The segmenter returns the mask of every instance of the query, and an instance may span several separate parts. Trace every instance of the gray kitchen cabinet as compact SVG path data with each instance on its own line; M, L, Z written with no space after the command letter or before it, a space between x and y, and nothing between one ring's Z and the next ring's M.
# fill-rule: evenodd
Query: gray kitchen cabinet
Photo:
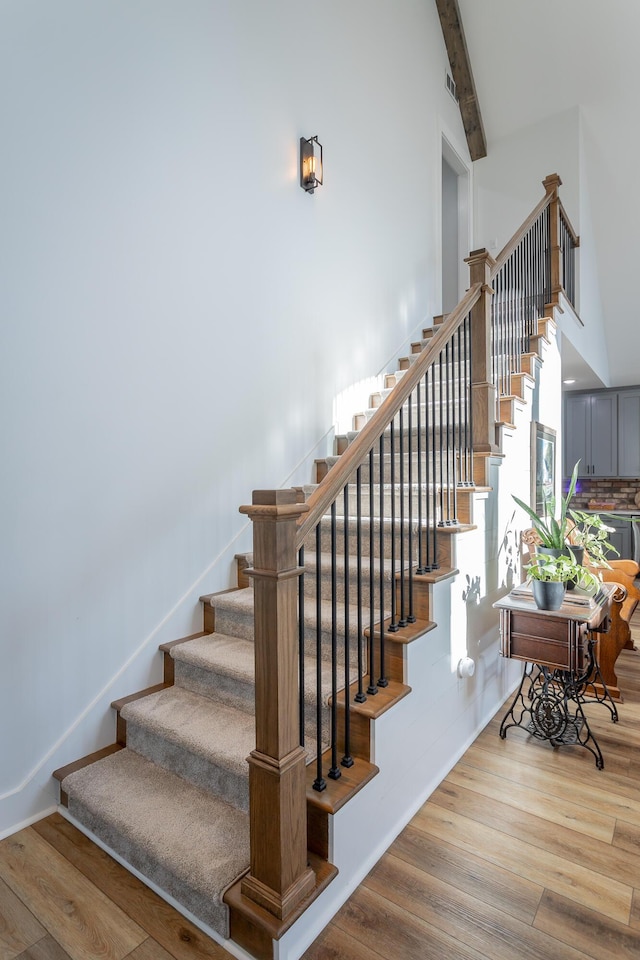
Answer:
M619 392L618 409L618 476L640 478L640 389L629 391L623 391Z
M565 395L564 468L564 476L570 476L575 463L580 459L579 477L608 477L618 475L618 393L608 391L603 393Z
M609 559L633 559L634 553L632 524L629 520L617 518L606 514L601 514L603 521L609 526L614 527L614 532L610 533L608 538L610 542L617 550L618 554L611 552L607 555Z

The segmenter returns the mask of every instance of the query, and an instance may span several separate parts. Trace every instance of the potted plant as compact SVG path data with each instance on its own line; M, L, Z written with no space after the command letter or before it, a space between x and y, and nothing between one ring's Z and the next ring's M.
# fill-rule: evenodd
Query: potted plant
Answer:
M538 516L532 508L516 496L512 495L515 502L524 510L531 520L543 548L561 553L567 549L568 535L575 524L569 513L569 504L575 493L580 460L575 464L567 493L560 503L560 514L556 519L556 498L552 495L545 500L546 514L543 518Z
M533 596L538 608L545 610L557 610L562 606L568 581L574 580L580 587L588 592L595 592L599 582L595 574L584 567L568 554L562 554L558 556L536 553L525 569L531 581Z
M608 539L608 534L614 530L605 524L600 515L570 509L569 505L575 493L580 460L574 466L570 483L566 495L560 502L560 516L556 518L556 499L552 496L545 500L546 513L545 517L540 517L525 503L514 495L514 500L528 515L541 542L540 552L551 552L558 555L569 550L576 560L582 563L584 552L588 554L591 565L611 569L604 552L619 553Z

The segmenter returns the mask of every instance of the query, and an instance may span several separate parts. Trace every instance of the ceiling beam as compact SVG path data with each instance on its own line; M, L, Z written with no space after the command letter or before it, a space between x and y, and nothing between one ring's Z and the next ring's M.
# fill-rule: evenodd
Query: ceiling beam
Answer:
M478 99L476 91L459 8L457 0L435 0L438 12L449 61L458 96L460 112L472 162L487 156L487 148Z

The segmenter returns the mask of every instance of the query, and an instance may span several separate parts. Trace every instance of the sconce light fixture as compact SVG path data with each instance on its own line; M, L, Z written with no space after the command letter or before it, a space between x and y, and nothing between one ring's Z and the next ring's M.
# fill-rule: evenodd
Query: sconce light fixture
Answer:
M316 187L322 185L323 181L323 149L316 136L307 139L303 138L300 139L300 185L307 192L313 194Z

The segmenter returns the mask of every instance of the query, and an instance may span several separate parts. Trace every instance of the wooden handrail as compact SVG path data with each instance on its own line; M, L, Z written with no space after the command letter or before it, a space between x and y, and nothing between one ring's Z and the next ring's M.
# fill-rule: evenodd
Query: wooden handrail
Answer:
M519 244L552 200L552 194L546 194L497 256L495 263L491 268L490 278L493 279L518 246Z
M306 537L314 528L346 485L349 477L359 466L395 416L446 343L468 315L481 296L483 285L477 282L467 292L454 310L447 318L429 345L423 350L415 364L409 369L357 436L307 501L309 512L299 519L297 541L298 548L302 545Z

